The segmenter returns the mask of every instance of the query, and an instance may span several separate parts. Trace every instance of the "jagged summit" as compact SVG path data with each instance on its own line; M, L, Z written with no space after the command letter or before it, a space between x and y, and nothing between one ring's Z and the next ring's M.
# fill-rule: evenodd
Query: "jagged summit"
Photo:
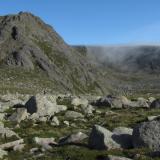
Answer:
M63 40L52 27L45 23L39 18L30 13L24 12L20 12L19 14L15 15L0 16L0 50L1 48L0 64L2 68L7 66L11 69L23 69L26 71L35 71L35 74L40 72L51 79L59 90L89 92L90 86L94 86L93 91L103 92L99 86L94 84L97 83L97 79L93 73L95 70L91 65L87 58L82 54L74 48L66 44Z

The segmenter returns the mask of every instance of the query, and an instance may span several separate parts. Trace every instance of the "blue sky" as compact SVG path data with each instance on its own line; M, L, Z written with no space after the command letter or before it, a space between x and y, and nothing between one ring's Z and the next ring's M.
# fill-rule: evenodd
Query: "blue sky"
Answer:
M11 13L16 13L20 11L27 11L31 12L36 15L41 17L45 22L53 26L56 30L64 39L67 43L72 44L103 44L112 44L153 43L160 43L160 0L0 0L0 15L3 15Z

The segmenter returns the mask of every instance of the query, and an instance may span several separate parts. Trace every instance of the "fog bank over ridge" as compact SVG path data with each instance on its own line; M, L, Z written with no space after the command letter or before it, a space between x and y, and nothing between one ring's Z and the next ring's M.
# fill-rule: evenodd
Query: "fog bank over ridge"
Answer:
M107 66L111 66L115 68L117 68L117 67L123 70L131 70L131 71L140 69L145 70L154 70L159 69L160 55L160 45L155 45L152 44L148 45L126 45L100 46L87 46L87 51L89 55L91 54L95 56L97 61Z

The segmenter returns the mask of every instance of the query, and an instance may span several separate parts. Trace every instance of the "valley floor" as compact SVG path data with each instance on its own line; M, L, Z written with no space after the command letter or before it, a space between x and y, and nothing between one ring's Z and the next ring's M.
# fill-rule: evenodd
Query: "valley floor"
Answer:
M1 120L2 125L0 133L3 129L8 128L16 134L11 137L6 135L1 137L0 146L1 149L2 145L19 139L23 139L25 146L16 149L8 148L4 150L8 151L5 160L37 160L35 159L44 160L99 160L103 160L107 159L108 155L123 157L139 160L150 160L154 159L156 160L160 159L153 154L151 149L143 147L139 148L123 149L119 148L115 149L103 150L91 149L88 143L89 139L88 137L92 131L92 128L95 124L106 128L111 131L118 127L122 127L133 128L138 124L145 121L148 121L148 117L152 116L156 116L160 115L160 109L152 108L120 108L96 107L92 113L88 114L80 109L81 108L79 105L75 106L78 101L75 101L75 105L68 103L64 97L63 102L59 96L57 102L61 108L62 104L67 106L67 110L55 113L54 116L49 117L45 116L36 118L33 116L26 119L22 116L18 116L21 114L25 115L24 111L18 108L9 107L2 112L2 106L0 115L5 115ZM35 140L35 137L40 138L54 138L55 145L53 142L48 145L52 145L48 148L42 143ZM73 143L67 139L71 135L76 133L83 133L86 137L80 140L72 137ZM4 104L11 105L12 103L16 103L14 98L10 95L14 101L7 101L7 98L4 96L1 97L2 104L0 105L4 106ZM22 97L21 96L21 100L27 99L29 96ZM36 105L43 105L44 99L42 98L42 102ZM65 137L63 142L66 143L60 143L62 137ZM73 111L75 113L65 114L69 111ZM48 96L48 99L52 100L53 96Z

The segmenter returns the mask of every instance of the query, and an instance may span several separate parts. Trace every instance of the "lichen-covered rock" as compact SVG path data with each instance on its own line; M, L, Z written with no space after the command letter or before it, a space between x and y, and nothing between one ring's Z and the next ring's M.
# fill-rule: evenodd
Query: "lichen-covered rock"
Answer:
M5 118L5 113L0 113L0 121L3 121Z
M113 133L110 131L100 126L96 125L94 126L93 127L91 133L89 137L89 146L94 149L103 150L107 149L107 150L111 149L120 148L120 146L117 142L112 139Z
M4 128L4 126L0 126L0 136L4 138L6 137L7 138L14 136L18 138L19 138L18 134L15 133L15 132L8 128Z
M47 115L51 116L55 114L55 113L59 113L59 112L67 110L67 107L63 105L57 105L56 102L56 98L48 95L49 96L45 95L36 95L38 96L33 96L27 101L25 105L27 109L27 112L31 114L36 113L40 116L47 116Z
M1 149L0 150L0 159L3 159L5 155L6 157L8 154L8 152Z
M46 150L51 150L52 148L51 144L52 145L57 145L57 143L56 143L54 138L43 138L35 137L34 139L35 143L41 146L43 147L41 148L44 148Z
M140 124L137 125L133 130L133 144L135 148L149 148L153 150L160 151L160 140L159 142L160 136L160 120L158 119L156 120L151 121L147 122L144 122Z
M122 157L109 155L108 156L106 159L107 160L131 160L133 159Z
M82 105L81 104L81 109L84 114L87 115L92 115L94 110L95 110L93 106L91 105L86 105L88 106Z
M18 108L17 107L16 112L13 113L8 119L8 120L18 122L19 123L24 120L28 118L29 114L27 113L27 109L25 108Z
M121 128L117 128L112 132L100 126L96 125L92 128L92 129L91 133L89 137L89 146L94 149L104 150L117 149L123 148L126 149L132 148L131 131L131 129L120 127Z
M65 113L65 117L68 118L73 119L71 118L75 119L84 118L84 114L83 116L81 113L73 111L68 111Z
M75 106L79 106L82 105L87 106L88 104L88 100L84 98L80 98L76 97L72 99L71 104L71 105Z
M149 116L147 117L148 121L157 120L155 119L160 119L160 115L156 115L158 116Z
M55 116L54 116L51 121L51 125L54 126L59 126L60 124L60 123L57 117Z

